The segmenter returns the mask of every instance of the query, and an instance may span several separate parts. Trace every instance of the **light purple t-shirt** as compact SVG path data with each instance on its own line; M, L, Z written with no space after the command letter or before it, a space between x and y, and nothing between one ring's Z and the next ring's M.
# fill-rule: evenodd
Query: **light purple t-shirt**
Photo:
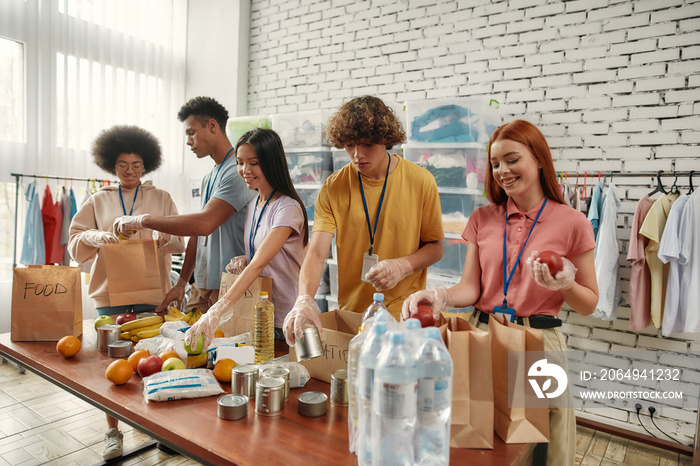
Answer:
M290 227L294 232L287 240L280 251L273 258L263 270L261 276L272 278L272 290L270 294L270 299L275 307L275 327L281 328L285 317L292 307L297 297L299 274L305 252L302 235L303 231L304 218L301 206L292 198L284 195L269 204L265 210L254 238L254 249L257 251L267 235L273 229L279 227ZM249 202L246 216L244 237L246 256L249 262L251 258L250 243L251 232L257 223L261 213L261 207L257 207L257 197Z

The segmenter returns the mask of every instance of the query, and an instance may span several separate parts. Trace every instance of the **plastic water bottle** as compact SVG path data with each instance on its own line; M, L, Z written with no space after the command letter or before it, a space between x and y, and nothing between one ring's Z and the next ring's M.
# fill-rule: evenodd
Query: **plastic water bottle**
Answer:
M416 465L449 465L449 448L451 413L453 364L449 352L442 341L439 329L433 327L429 327L424 330L425 339L416 352L416 367L418 380L417 401L417 428L414 442Z
M419 346L423 343L424 339L424 333L422 329L421 324L419 320L415 318L410 318L405 321L406 335L406 343L408 347L410 352L414 355Z
M381 317L377 317L361 347L358 374L358 381L356 387L358 402L358 419L356 441L356 450L359 465L368 465L372 464L371 440L373 436L371 419L372 415L372 404L374 373L377 363L377 359L384 344L385 335L387 331L387 323Z
M414 465L414 450L411 446L414 440L417 414L417 377L414 356L408 351L405 332L396 331L389 334L389 344L384 347L379 356L374 376L374 388L372 398L372 465L387 465L406 466Z
M274 305L268 298L268 293L265 291L260 291L260 300L255 304L254 311L254 344L255 364L260 364L274 359Z
M363 323L369 319L369 318L374 317L377 313L386 314L387 318L387 322L396 322L396 320L391 314L386 307L384 303L384 293L373 293L373 301L368 307L364 313L362 321Z

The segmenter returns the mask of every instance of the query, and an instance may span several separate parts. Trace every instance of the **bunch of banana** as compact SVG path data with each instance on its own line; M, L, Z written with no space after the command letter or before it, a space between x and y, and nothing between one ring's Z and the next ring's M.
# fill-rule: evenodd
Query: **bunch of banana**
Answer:
M196 308L192 311L186 314L182 313L180 310L173 306L168 306L168 312L165 316L165 321L182 321L186 323L191 326L195 322L202 316L202 311L198 308Z
M128 339L134 342L138 342L139 340L156 336L160 334L160 328L163 323L161 316L152 316L125 323L120 326L120 339Z

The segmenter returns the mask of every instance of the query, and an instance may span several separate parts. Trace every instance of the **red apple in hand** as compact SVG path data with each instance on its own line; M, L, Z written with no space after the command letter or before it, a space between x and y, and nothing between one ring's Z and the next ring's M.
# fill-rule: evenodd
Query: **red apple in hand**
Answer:
M560 255L553 251L544 251L538 254L537 258L541 264L546 264L552 277L555 277L556 274L563 269L563 261Z
M136 320L136 316L131 313L127 313L129 314L121 314L117 316L115 322L117 325L121 325L128 322L135 320Z
M155 373L160 372L163 364L163 362L159 355L154 355L140 359L137 364L137 371L139 375L143 378L151 375Z
M433 311L432 306L428 303L424 301L417 305L417 313L413 317L419 320L423 328L427 327L434 326L435 322L433 315Z

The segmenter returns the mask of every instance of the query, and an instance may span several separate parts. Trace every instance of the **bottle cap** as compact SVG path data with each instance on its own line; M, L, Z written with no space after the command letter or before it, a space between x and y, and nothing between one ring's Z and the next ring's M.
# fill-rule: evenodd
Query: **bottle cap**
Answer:
M436 327L426 327L424 330L424 334L425 338L430 339L437 340L441 339L441 337L440 330Z
M374 293L373 296L373 300L376 301L384 301L384 294L382 293Z
M372 327L376 333L381 334L382 334L386 333L387 329L388 329L387 322L381 321L377 321Z
M268 297L268 292L266 291L261 291L260 293L260 297L264 297L264 298Z
M406 329L409 330L417 329L421 328L421 324L419 320L415 318L410 318L405 321Z
M405 334L399 331L395 331L390 334L391 343L394 344L401 344L405 343Z

